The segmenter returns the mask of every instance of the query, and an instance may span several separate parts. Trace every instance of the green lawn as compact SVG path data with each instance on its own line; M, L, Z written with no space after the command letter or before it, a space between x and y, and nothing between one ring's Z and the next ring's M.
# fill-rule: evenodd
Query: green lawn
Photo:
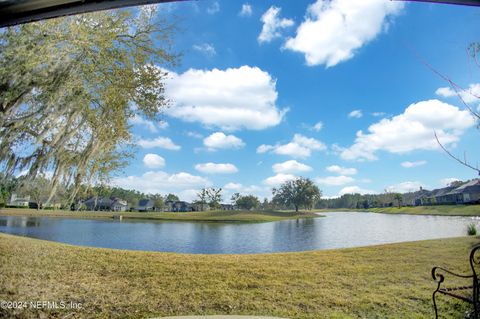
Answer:
M210 211L204 212L172 213L167 212L163 213L157 212L152 213L136 212L98 212L86 211L76 212L61 210L51 211L53 210L40 210L12 208L5 208L0 210L0 215L21 216L34 216L57 217L84 218L112 218L116 215L122 215L124 218L150 220L168 220L191 221L228 222L266 222L283 220L288 219L309 218L320 217L319 215L311 212L302 212L296 213L292 211L287 212L283 211Z
M480 238L472 237L414 242L360 248L293 253L246 255L195 255L116 250L81 247L9 235L0 234L0 301L61 301L81 303L83 307L79 310L63 310L31 309L14 311L0 308L0 317L17 318L143 318L172 315L218 314L266 315L293 318L433 318L431 294L436 285L430 277L431 266L442 265L460 272L468 272L468 252ZM451 299L439 298L444 318L461 318L465 307Z
M397 208L399 207L377 208L367 210L378 213L401 214L407 214L418 215L422 214L435 215L465 216L480 216L480 205L439 205L437 206L425 206L409 207L405 207Z
M367 209L327 209L315 210L318 212L343 211L365 211L378 213L397 214L427 215L437 215L460 216L480 216L480 205L439 205L437 206L427 206L405 207L398 208L398 207L373 208Z

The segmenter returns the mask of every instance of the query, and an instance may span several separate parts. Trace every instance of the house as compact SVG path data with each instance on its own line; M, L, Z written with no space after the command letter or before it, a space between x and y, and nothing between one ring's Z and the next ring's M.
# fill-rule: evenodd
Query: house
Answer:
M463 184L446 194L451 201L455 204L463 204L478 203L480 200L480 179L475 179Z
M429 198L431 197L432 193L431 191L426 190L421 187L420 186L420 190L414 193L413 192L414 198L412 201L412 205L415 206L428 205L429 201L430 202Z
M111 198L105 197L101 198L97 197L92 197L85 201L81 204L86 210L99 211L127 211L128 204L126 201L119 198Z
M221 205L221 210L235 210L235 206L231 204L221 204L220 207Z
M452 186L449 186L444 188L438 189L436 189L432 191L432 195L430 200L430 204L450 204L455 203L454 197L452 194L448 194L456 187Z
M128 206L128 205L127 201L124 200L119 198L113 198L111 205L111 207L110 207L112 211L121 211L123 212L127 210Z
M8 204L10 206L25 207L29 207L30 197L31 196L25 196L21 197L17 195L19 194L13 193L12 192L10 200Z
M141 199L138 204L137 209L139 212L143 212L154 211L155 209L155 204L153 200L149 199Z
M189 203L184 201L165 201L166 211L173 212L187 212L194 211L194 207Z
M197 203L191 203L192 211L202 212L203 211L208 211L210 210L210 206L208 204L204 203L195 202Z

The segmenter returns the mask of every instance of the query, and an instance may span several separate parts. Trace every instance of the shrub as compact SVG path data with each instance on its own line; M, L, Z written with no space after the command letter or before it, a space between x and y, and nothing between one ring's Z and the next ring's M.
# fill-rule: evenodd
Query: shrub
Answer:
M467 227L467 233L470 237L471 236L477 235L477 229L475 224L474 223L470 223Z

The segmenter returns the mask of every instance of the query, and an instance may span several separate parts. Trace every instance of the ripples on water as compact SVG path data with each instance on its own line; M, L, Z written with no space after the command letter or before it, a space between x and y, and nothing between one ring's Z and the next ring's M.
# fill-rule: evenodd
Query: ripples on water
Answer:
M64 218L0 216L0 232L78 245L108 248L206 254L221 253L259 253L297 251L352 247L388 243L460 236L465 236L467 225L472 222L479 223L478 217L421 216L347 212L343 213L324 213L324 218L292 220L264 223L223 223L209 222L135 221L93 220Z

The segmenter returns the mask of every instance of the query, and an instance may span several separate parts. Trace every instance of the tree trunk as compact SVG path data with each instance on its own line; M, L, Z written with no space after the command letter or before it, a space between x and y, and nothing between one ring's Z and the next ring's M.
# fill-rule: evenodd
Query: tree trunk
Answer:
M298 213L298 205L295 205L295 212Z

